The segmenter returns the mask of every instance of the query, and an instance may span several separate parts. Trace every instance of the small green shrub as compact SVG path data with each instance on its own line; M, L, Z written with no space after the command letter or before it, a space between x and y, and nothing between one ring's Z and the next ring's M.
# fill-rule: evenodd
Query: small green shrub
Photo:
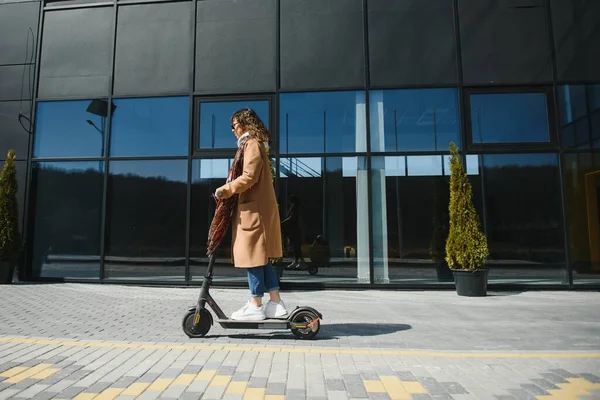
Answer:
M489 253L486 237L480 229L479 218L472 201L472 188L461 162L459 152L455 144L450 143L451 159L450 193L449 212L449 231L446 243L446 260L450 269L475 270L483 268Z
M16 173L15 161L16 155L14 150L9 150L7 157L0 175L0 261L15 261L18 257L20 249L19 217L18 212L18 204L16 195L18 188Z

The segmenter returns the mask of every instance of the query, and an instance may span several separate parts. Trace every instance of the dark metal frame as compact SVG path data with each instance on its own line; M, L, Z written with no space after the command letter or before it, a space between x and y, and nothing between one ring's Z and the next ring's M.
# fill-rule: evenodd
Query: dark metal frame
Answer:
M519 83L498 85L476 84L465 86L462 75L462 57L459 21L458 0L451 0L453 9L456 71L457 84L408 85L396 86L370 86L370 79L368 9L368 0L362 0L363 22L364 82L363 86L338 88L314 88L303 90L281 90L280 44L280 1L276 0L275 50L276 80L275 92L236 93L213 95L196 91L195 86L197 11L198 0L174 0L178 2L189 1L194 16L191 29L192 65L190 72L190 87L188 93L162 93L158 95L124 95L117 98L180 96L189 96L189 151L186 157L113 157L109 156L112 118L109 110L105 140L105 153L100 157L54 158L50 157L33 159L33 139L29 139L29 152L27 162L26 191L23 226L26 231L27 244L25 277L31 278L32 239L34 231L35 203L32 199L32 166L33 162L52 161L102 161L104 170L101 231L101 255L100 274L98 280L78 279L66 279L72 282L88 282L93 281L140 285L164 285L169 283L145 279L133 281L105 278L104 259L106 251L108 206L109 160L135 160L188 159L186 242L185 246L186 256L184 281L173 284L197 285L198 281L191 280L189 259L192 165L194 159L231 157L234 149L197 149L199 105L202 101L234 101L242 99L260 100L265 99L269 101L271 131L273 131L272 156L276 161L276 184L279 179L279 161L282 157L367 157L368 183L369 269L370 283L294 283L284 282L282 286L303 289L338 289L353 288L398 289L411 288L452 289L446 284L412 284L398 283L382 284L374 282L372 175L372 156L387 156L448 155L445 151L423 152L390 152L372 153L370 135L370 90L429 88L457 88L463 163L467 154L530 153L551 153L558 154L563 227L569 226L563 182L563 154L599 153L600 149L563 149L560 145L560 131L557 94L558 86L564 84L594 84L598 82L564 82L558 79L552 20L552 11L548 0L544 0L551 52L552 82L533 85ZM283 154L279 148L279 95L283 93L340 91L359 90L365 92L366 126L366 153L324 153ZM547 95L549 123L551 139L550 143L520 144L473 144L471 140L470 119L468 96L473 93L499 93L508 91L512 93L531 92L542 92ZM111 63L110 92L103 96L111 103L114 99L113 94L118 15L120 6L172 2L171 0L113 0L99 3L62 5L42 4L39 11L34 79L34 94L31 109L31 120L34 127L38 101L65 100L89 100L89 97L38 98L39 74L45 12L69 9L114 7ZM596 286L575 286L573 282L568 230L564 228L567 285L524 285L517 282L508 284L491 284L494 288L507 289L526 287L530 289L572 289L576 287L583 290ZM61 281L65 279L35 278L40 281Z

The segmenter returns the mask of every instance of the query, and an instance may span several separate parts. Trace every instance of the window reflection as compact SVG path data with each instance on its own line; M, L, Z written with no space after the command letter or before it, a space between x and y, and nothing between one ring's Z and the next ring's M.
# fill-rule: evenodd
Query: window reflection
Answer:
M566 277L565 257L557 156L553 154L504 154L482 156L481 182L478 186L483 185L485 208L485 225L490 251L490 279L519 279L552 280L556 283L562 282Z
M307 266L316 265L319 269L318 274L312 278L306 270L289 269L284 272L284 280L292 281L321 280L325 277L331 283L352 282L369 282L367 175L366 161L364 157L308 157L306 158L284 158L280 159L279 204L283 219L287 214L292 194L298 199L300 206L300 224L284 225L285 247L283 265L290 265L294 260L294 245L296 237L301 243L301 254Z
M103 179L103 162L34 162L32 166L33 176L32 189L34 230L33 241L33 257L32 262L33 276L40 277L88 279L98 279L100 264L100 244Z
M451 280L451 274L440 275L438 271L443 257L448 227L449 182L448 173L444 174L444 156L401 156L373 157L371 175L372 187L371 198L373 205L373 249L375 281L380 283L395 282L406 280L423 283L435 283L446 280Z
M33 157L99 157L104 155L104 140L106 133L106 122L108 114L108 101L103 99L93 100L42 102L37 104Z
M258 115L267 128L269 130L269 101L265 100L250 100L246 101L227 101L201 102L199 108L199 148L203 149L220 148L236 148L235 139L231 127L231 117L237 110L248 107L253 109Z
M471 134L473 143L541 143L550 141L546 97L544 93L497 93L493 94L471 94L469 98L470 104Z
M566 210L569 222L570 254L573 271L573 277L574 283L579 284L591 283L600 278L600 212L599 208L600 190L600 155L589 153L565 154L564 159L564 175Z
M460 127L457 102L457 89L422 89L410 90L387 90L371 91L369 95L370 99L371 148L373 152L394 151L447 151L450 142L459 143Z
M559 110L561 126L561 145L566 148L575 148L584 149L592 147L596 148L600 147L600 85L564 85L559 87L558 94Z
M107 278L120 279L153 279L165 281L184 280L186 210L187 160L153 160L151 161L112 161L109 165L109 182L107 228L107 244L105 262L105 274Z
M216 207L216 203L212 196L215 190L226 182L228 172L234 159L193 159L192 164L192 174L190 228L190 271L192 279L201 280L205 274L208 261L206 256L208 233ZM232 268L231 261L231 229L228 229L227 234L216 252L216 262L215 275L220 279L234 279L238 281L246 281L247 277L244 271L238 268Z
M110 156L166 156L187 155L188 151L189 123L189 97L184 97L165 98L149 98L119 99L114 101L118 109L113 115L111 131L111 143Z
M280 152L285 154L302 153L335 153L362 152L366 151L366 132L365 93L360 91L340 92L292 93L280 94L280 127L279 132Z

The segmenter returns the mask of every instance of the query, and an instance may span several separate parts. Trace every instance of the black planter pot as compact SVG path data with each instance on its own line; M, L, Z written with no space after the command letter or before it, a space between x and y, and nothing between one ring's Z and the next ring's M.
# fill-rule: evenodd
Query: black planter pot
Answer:
M11 284L13 279L14 263L13 263L9 261L0 261L0 284Z
M463 270L452 270L454 277L457 294L461 296L478 297L483 297L487 295L487 279L489 270L486 268L473 271Z
M452 272L449 268L447 264L448 263L441 261L443 262L437 262L435 265L437 277L438 281L443 282L450 282L454 281L453 273Z

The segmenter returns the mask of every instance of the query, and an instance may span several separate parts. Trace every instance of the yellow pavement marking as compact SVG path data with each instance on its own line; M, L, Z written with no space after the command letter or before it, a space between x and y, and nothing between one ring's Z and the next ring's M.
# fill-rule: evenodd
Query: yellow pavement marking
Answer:
M178 376L172 384L173 385L183 385L187 386L187 385L191 384L196 376L195 374L183 374Z
M266 389L262 388L247 388L244 394L243 400L261 400L265 399L265 397ZM282 398L285 396L281 396Z
M0 377L4 377L9 378L18 374L19 374L28 369L27 367L14 367L0 374Z
M78 395L72 400L91 400L99 394L97 393L82 393Z
M392 400L411 400L413 394L426 394L427 392L425 388L418 382L410 381L406 382L402 381L395 376L380 376L380 380L367 380L363 381L365 388L368 393L387 393Z
M37 374L38 373L52 366L52 364L39 364L34 367L28 369L12 377L5 380L4 383L18 383Z
M402 384L407 391L411 394L426 394L427 392L428 391L424 388L420 382L412 381L401 381Z
M54 374L61 370L58 368L48 368L36 374L31 377L33 379L46 379Z
M247 352L273 352L296 353L337 354L391 355L396 356L408 356L442 358L500 358L517 359L522 358L587 359L595 359L600 358L600 353L584 352L509 352L505 353L476 351L470 352L437 351L417 350L393 350L349 348L334 349L319 347L296 348L290 347L255 347L208 345L197 345L141 344L114 342L100 342L84 341L78 342L53 339L39 339L4 337L0 337L0 342L43 344L51 344L60 346L128 348L153 349L178 349Z
M100 394L96 397L95 396L94 400L112 400L121 394L120 393L125 389L119 388L109 388L107 389L106 389Z
M411 396L406 390L399 379L394 376L381 376L380 379L388 394L392 400L410 400Z
M227 388L226 393L229 394L244 394L247 388L248 382L242 381L233 381L235 382L230 382L228 387Z
M122 395L129 396L137 396L143 393L150 384L151 383L147 383L137 382L139 383L134 383L127 388L122 394Z
M576 399L580 396L591 395L590 390L600 390L600 384L592 383L583 378L567 378L568 383L559 383L555 385L561 389L545 389L550 395L545 395L535 396L539 400L559 400Z
M195 379L196 380L208 381L212 380L215 375L216 375L216 371L214 370L203 370L199 372Z
M228 386L231 380L232 376L224 375L216 375L210 383L209 386L214 387L223 387Z
M386 393L386 390L382 382L378 380L367 380L363 382L366 390L369 393Z
M167 378L162 378L154 381L147 390L150 391L164 391L173 381L173 379Z

